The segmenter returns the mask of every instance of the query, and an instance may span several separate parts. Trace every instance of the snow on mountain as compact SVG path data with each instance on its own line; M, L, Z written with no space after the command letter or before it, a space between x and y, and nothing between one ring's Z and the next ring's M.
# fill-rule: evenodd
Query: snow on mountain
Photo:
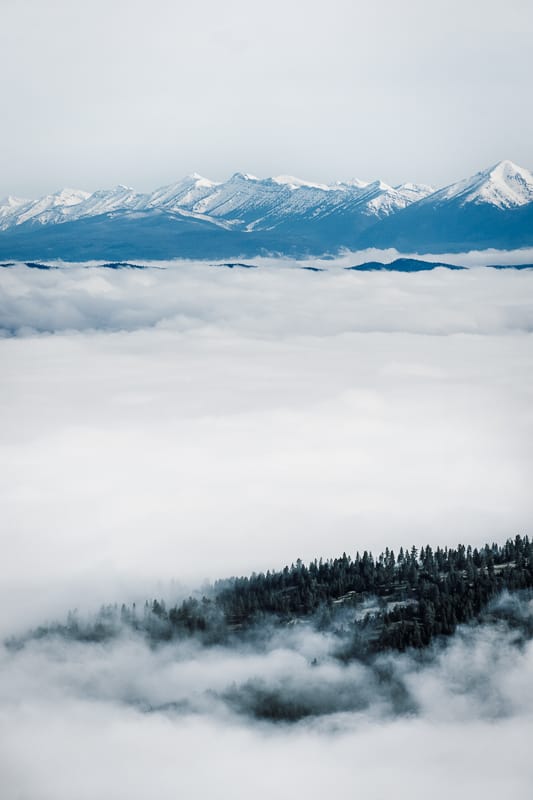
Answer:
M1 230L4 226L2 222L5 218L8 220L6 228L11 224L9 220L13 217L17 210L31 202L26 199L16 197L10 195L0 200L0 228Z
M190 211L228 220L237 223L245 223L250 222L267 213L278 204L280 190L288 191L285 187L281 187L269 180L261 180L249 174L241 173L235 173L228 181L216 185L212 190L190 206Z
M380 218L390 215L427 196L432 191L432 187L419 184L408 183L393 187L381 181L376 181L363 188L356 204L362 213Z
M280 175L272 178L272 181L278 184L286 186L292 190L298 189L302 187L306 187L318 189L325 191L329 191L337 187L331 187L325 184L311 182L305 181L294 176L286 175Z
M154 208L164 208L168 210L172 210L179 208L190 210L198 203L206 197L210 195L219 184L204 177L196 173L190 175L175 183L159 188L152 193L148 202L148 206Z
M468 203L487 204L503 209L515 208L533 201L533 174L528 170L518 166L511 161L505 160L468 178L446 187L434 193L428 199L436 203L451 201L457 201L463 206Z
M389 214L400 208L406 207L407 201L392 187L380 181L375 181L367 186L359 198L358 203L363 213L378 217Z
M122 185L117 186L106 190L99 190L87 196L84 203L75 209L74 213L70 214L69 219L79 219L86 216L97 216L103 214L107 214L119 211L135 211L145 209L150 195L138 193L130 187Z
M353 187L363 189L368 186L369 186L370 182L361 180L357 178L352 178L350 179L336 182L335 187Z
M337 212L348 213L365 195L369 200L386 191L395 191L379 182L371 184L359 181L329 185L310 182L291 176L277 176L273 178L260 179L247 174L237 173L224 183L218 184L198 201L187 206L190 211L228 220L237 225L245 225L247 230L271 229L293 217L300 218L307 217L315 219L325 217ZM378 207L370 212L379 216L382 210ZM360 206L358 213L365 210ZM405 204L403 197L399 204Z
M408 182L394 187L397 192L411 202L415 202L426 197L435 192L435 187L425 184L419 184Z
M55 193L46 195L34 201L19 201L14 198L7 198L12 201L7 206L2 206L1 223L2 228L18 225L31 220L36 220L44 224L61 221L61 217L67 215L69 209L80 204L89 197L90 193L80 190L65 188Z
M185 198L178 203L195 213L206 214L216 218L223 218L236 224L251 225L256 226L260 221L266 225L275 223L275 220L288 214L301 213L306 209L316 204L318 198L322 199L325 194L330 191L329 187L310 183L287 176L276 178L260 179L249 174L235 173L227 182L214 184L212 190L203 192L197 201L186 204Z
M511 209L533 202L533 174L507 160L469 178L436 191L424 184L404 183L393 187L379 180L369 182L353 179L330 185L308 181L289 175L261 179L247 173L236 173L224 182L215 182L196 173L149 193L141 193L122 185L89 193L68 188L32 201L9 197L0 202L0 231L26 223L42 225L55 224L103 215L149 214L157 211L183 215L231 228L252 231L290 230L291 226L320 224L333 226L344 225L346 230L355 230L354 226L365 227L390 217L410 206L428 207L450 205L462 207L468 204L487 205L502 209Z
M77 190L67 190L32 201L6 202L0 207L0 227L4 228L30 221L42 224L60 223L105 214L161 210L171 212L185 212L203 219L206 217L249 230L260 228L271 229L293 217L317 219L330 216L335 213L347 214L364 198L369 206L359 205L356 213L367 213L379 217L405 205L407 201L403 194L378 181L371 184L355 179L330 186L284 175L262 179L247 173L236 173L227 181L218 183L195 173L175 183L160 188L149 194L143 194L123 185L90 193Z
M0 200L0 209L15 209L32 201L25 198L21 198L14 196L10 195Z
M145 208L147 203L148 195L139 194L129 187L120 185L108 190L99 190L93 193L81 190L65 189L53 194L45 196L34 201L26 201L21 205L13 205L10 211L2 212L6 206L0 207L0 228L4 229L31 221L43 225L61 223L118 211L133 211Z

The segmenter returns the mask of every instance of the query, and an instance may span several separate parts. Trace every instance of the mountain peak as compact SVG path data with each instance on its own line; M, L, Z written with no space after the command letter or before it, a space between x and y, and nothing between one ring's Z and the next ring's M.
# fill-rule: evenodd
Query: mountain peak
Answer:
M237 172L232 175L231 180L233 181L237 180L238 181L257 181L261 180L256 176L246 173Z
M488 171L490 175L496 175L515 174L518 172L524 171L524 168L520 167L515 163L510 160L506 159L498 162L491 167L490 167Z
M212 187L218 185L217 182L210 179L196 172L192 172L180 180L173 184L174 186L183 185L188 185Z
M506 209L518 207L533 201L533 174L525 168L519 166L509 160L503 160L490 167L477 173L471 177L450 185L431 195L431 201L441 201L458 200L462 206L469 203L486 204L502 209Z
M41 198L41 200L48 200L55 205L60 205L65 206L76 205L87 199L91 193L86 191L66 187L50 195L45 196L45 198Z
M370 185L369 181L362 180L358 178L353 178L346 180L342 181L338 181L336 185L341 186L347 186L356 188L363 189Z
M272 181L277 184L286 186L290 189L293 190L301 188L310 188L319 189L324 191L328 191L332 188L325 184L308 181L289 175L280 175L272 178Z
M12 209L17 208L32 201L25 198L21 198L17 196L9 195L0 199L0 208L4 208Z

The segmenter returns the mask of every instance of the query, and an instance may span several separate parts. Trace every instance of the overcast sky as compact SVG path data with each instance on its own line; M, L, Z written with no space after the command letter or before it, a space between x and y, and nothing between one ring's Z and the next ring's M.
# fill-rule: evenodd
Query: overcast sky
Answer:
M122 183L144 190L172 181L194 170L220 180L239 170L262 176L289 173L325 182L355 176L397 183L408 179L439 184L447 183L504 158L533 167L533 106L531 99L533 6L530 0L404 0L328 0L273 0L261 4L247 0L207 0L197 4L160 0L0 0L0 91L3 123L0 130L0 195L35 196L66 185L90 189Z

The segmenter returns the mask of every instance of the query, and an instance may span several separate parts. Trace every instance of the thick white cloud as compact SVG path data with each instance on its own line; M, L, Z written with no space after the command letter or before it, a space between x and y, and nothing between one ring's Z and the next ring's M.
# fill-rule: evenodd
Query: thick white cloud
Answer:
M163 270L115 271L68 266L47 272L19 267L1 270L0 318L6 335L0 342L3 390L0 396L0 497L1 503L0 632L3 636L77 606L83 611L103 602L180 595L183 583L349 551L407 544L499 541L518 532L531 534L533 466L532 272L477 270L413 274L345 272L338 264L323 274L267 263L260 270L239 271L178 262ZM192 642L154 649L128 636L104 645L83 645L46 639L0 653L0 783L5 800L123 800L289 796L322 797L333 791L372 799L435 797L529 798L532 778L530 752L532 650L503 629L483 628L458 635L450 648L419 664L407 656L390 660L389 668L410 699L399 717L395 698L365 665L342 666L331 656L332 639L303 630L274 638L267 649L202 650ZM352 710L285 728L252 722L223 697L256 683L324 704L344 697Z
M158 579L196 582L238 572L278 567L289 561L390 545L480 543L531 531L533 473L531 399L533 384L531 272L480 270L409 275L344 272L311 273L296 269L229 270L185 263L166 270L116 271L67 267L49 272L19 268L2 270L2 318L8 328L26 335L0 340L3 386L0 402L3 597L14 599L21 622L70 603L77 606L138 594ZM3 629L13 624L13 603L0 603ZM60 331L52 335L32 335L28 328Z
M343 269L370 260L389 262L399 256L395 250L369 250L325 260L318 258L297 262L275 259L254 259L244 262L258 269L226 268L203 262L150 262L150 269L98 269L96 261L82 266L70 265L48 270L31 269L21 265L0 270L0 331L17 334L76 330L133 330L156 325L182 333L212 326L217 336L220 329L238 336L272 338L301 335L318 337L358 332L410 333L414 334L495 333L532 330L533 314L529 294L532 271L466 270L460 273L441 269L428 273L412 274L380 272L370 274ZM471 266L533 262L531 249L507 252L493 251L450 255L428 256L426 260ZM311 266L324 272L302 271L301 266Z
M84 645L52 639L33 642L21 650L0 652L0 733L3 743L0 762L3 798L37 798L58 800L106 798L142 799L149 795L165 800L182 793L192 798L266 797L296 793L312 798L324 797L334 783L337 791L350 795L354 786L364 798L424 798L430 786L434 798L482 796L490 800L505 796L527 800L533 777L529 748L533 709L530 689L533 664L533 645L517 646L514 633L501 628L481 627L459 632L447 647L415 660L410 656L383 656L379 676L370 665L354 663L343 666L331 656L336 638L299 629L276 634L266 652L251 648L203 649L190 641L150 648L143 641L126 637L104 645ZM343 712L308 718L292 725L261 722L235 712L231 699L257 685L281 697L336 708L341 697L348 707ZM402 711L396 699L401 693L409 699Z

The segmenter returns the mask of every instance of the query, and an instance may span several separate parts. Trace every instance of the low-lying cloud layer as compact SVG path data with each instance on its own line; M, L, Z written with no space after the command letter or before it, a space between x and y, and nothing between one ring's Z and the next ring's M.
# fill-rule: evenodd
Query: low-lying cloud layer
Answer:
M76 606L84 613L99 603L181 595L183 583L281 566L294 560L403 545L481 543L531 531L533 470L533 273L479 269L412 274L345 272L348 261L318 274L265 261L257 271L175 263L167 269L117 271L68 266L50 272L18 266L0 270L0 356L4 389L0 395L0 496L2 511L0 586L0 635L14 634ZM332 638L303 628L277 635L264 647L201 649L193 641L151 649L142 640L125 636L103 646L46 639L0 655L0 783L5 800L135 800L176 798L323 797L332 793L373 798L529 798L532 780L530 752L532 650L512 630L490 627L460 632L449 647L420 662L409 656L381 659L381 672L362 663L343 666L332 656ZM266 723L260 711L275 695L318 713L291 726Z
M0 330L6 335L25 335L44 332L101 330L130 331L156 326L175 331L196 331L211 327L253 337L280 338L288 335L329 336L352 332L394 332L444 335L452 333L495 333L533 330L533 312L530 300L531 271L466 270L459 275L443 268L425 275L391 273L365 274L348 270L344 267L375 258L388 262L395 257L393 252L370 251L363 255L348 254L333 261L281 262L270 259L256 259L259 269L228 268L202 263L166 262L143 269L108 269L70 265L48 270L31 269L21 265L0 269ZM483 257L491 263L509 263L516 254L493 254L493 260L485 253ZM448 263L477 263L480 253L455 258ZM306 264L325 271L318 272L302 269Z
M343 664L334 657L339 637L314 631L304 625L272 633L255 645L205 648L191 640L150 647L141 639L125 635L103 645L81 644L55 637L30 642L19 650L3 650L0 657L0 730L4 743L0 764L5 798L143 798L149 795L164 799L183 793L192 798L269 797L277 785L279 793L298 791L303 796L318 799L332 782L346 790L355 783L362 797L378 798L393 791L397 798L426 797L428 782L436 798L477 795L489 799L503 795L526 799L533 778L527 731L533 721L532 693L533 647L516 629L500 624L461 629L446 646L440 645L418 656L391 654L378 657L372 662ZM526 600L513 611L532 625L531 601ZM272 715L265 719L265 706Z
M533 466L531 403L533 392L533 272L476 270L411 274L344 272L312 273L298 269L229 270L201 264L180 264L165 270L100 270L68 266L51 272L19 267L0 270L3 294L1 319L6 330L25 334L0 340L3 386L0 398L0 493L3 510L0 631L66 607L132 599L153 591L156 580L201 581L231 574L278 567L295 560L410 544L480 544L531 531Z

